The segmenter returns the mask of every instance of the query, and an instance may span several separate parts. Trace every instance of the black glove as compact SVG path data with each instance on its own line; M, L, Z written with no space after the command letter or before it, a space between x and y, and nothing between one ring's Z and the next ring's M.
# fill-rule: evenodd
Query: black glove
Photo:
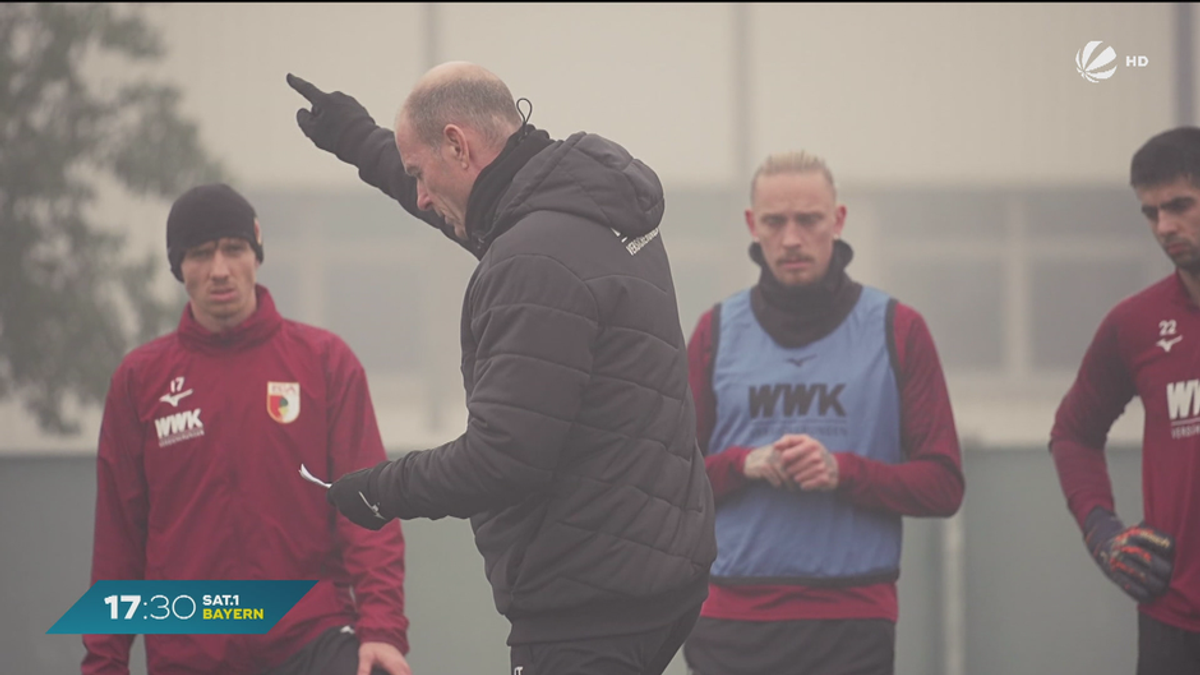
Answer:
M1085 542L1093 558L1108 577L1139 603L1149 602L1166 592L1173 567L1173 539L1168 535L1140 524L1126 528L1116 515L1102 508L1094 508L1085 521Z
M362 527L373 530L379 530L395 517L380 510L379 491L380 475L389 462L385 461L373 467L363 469L346 474L333 483L327 491L327 501L352 522Z
M333 153L343 161L354 165L361 142L378 127L366 109L354 98L339 91L328 93L322 91L310 83L289 73L287 77L288 84L312 104L311 111L302 107L297 111L296 120L303 133L320 149Z

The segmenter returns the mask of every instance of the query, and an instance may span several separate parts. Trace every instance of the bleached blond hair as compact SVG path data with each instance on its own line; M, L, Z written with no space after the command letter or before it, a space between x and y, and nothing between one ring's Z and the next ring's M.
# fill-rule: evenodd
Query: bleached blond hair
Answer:
M813 172L821 172L825 177L833 191L834 202L837 198L837 190L833 175L822 157L803 151L788 151L769 155L758 167L753 175L750 187L750 198L753 203L756 186L760 176L766 176L782 174L799 174Z

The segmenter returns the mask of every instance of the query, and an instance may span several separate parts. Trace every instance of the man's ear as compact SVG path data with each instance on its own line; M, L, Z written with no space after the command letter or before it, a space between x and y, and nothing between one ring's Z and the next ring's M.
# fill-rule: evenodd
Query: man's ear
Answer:
M758 240L754 212L752 208L747 208L745 211L745 220L749 231L753 239L757 244Z
M834 235L834 239L840 239L844 227L847 211L845 204L839 204L836 208L835 214Z
M447 150L450 153L448 159L463 168L469 167L470 157L470 150L467 137L463 129L453 124L448 124L444 129L443 134Z

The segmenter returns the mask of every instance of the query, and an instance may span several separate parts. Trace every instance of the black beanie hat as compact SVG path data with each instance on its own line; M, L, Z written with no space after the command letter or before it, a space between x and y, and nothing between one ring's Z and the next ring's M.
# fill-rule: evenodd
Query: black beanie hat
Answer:
M223 237L236 237L248 240L260 263L264 257L261 233L254 209L244 197L223 182L195 187L181 195L172 206L167 221L167 251L172 273L178 280L182 281L181 263L188 249Z

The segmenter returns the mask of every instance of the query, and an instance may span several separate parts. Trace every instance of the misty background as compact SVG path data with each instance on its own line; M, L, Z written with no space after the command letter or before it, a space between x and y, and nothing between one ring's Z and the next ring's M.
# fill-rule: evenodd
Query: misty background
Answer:
M531 122L558 139L585 130L616 140L657 172L667 193L662 238L670 255L685 336L711 305L758 279L743 219L751 172L768 153L804 149L827 159L848 212L844 237L857 252L848 274L883 289L925 315L943 361L963 449L967 488L963 509L951 520L906 519L897 636L898 675L1132 674L1136 651L1136 607L1091 562L1065 504L1046 445L1054 413L1101 318L1115 303L1171 272L1128 187L1129 158L1148 137L1173 126L1200 123L1200 11L1186 3L877 5L643 4L411 4L187 4L107 7L116 15L139 15L164 48L160 57L129 59L96 48L78 58L80 83L99 95L142 81L172 87L179 97L154 109L177 114L181 125L136 126L126 164L152 173L133 189L98 168L83 173L96 194L80 211L99 231L123 237L113 258L144 267L132 277L148 310L117 303L126 333L99 356L81 355L81 371L106 380L141 331L171 331L187 298L165 264L165 221L172 199L202 176L221 176L254 203L263 229L265 260L259 274L285 317L332 329L364 362L384 441L392 455L445 443L463 432L466 416L458 364L461 298L475 259L358 179L356 170L313 146L295 125L295 110L308 104L284 82L288 72L355 97L386 127L416 79L436 63L464 59L484 65L534 105ZM44 634L89 586L99 407L66 385L61 408L78 433L49 431L29 405L46 388L11 378L20 363L0 362L0 622L1 672L76 673L84 651L79 637ZM405 521L408 571L406 589L413 673L508 673L507 623L496 613L466 521ZM1110 434L1108 459L1120 515L1129 523L1140 519L1141 406L1135 400ZM1076 71L1075 54L1093 39L1115 48L1118 68L1108 80L1088 82ZM20 317L89 336L100 330L65 302ZM9 308L23 292L10 273L17 263L0 251L0 303ZM39 171L39 158L0 175L14 186ZM0 63L5 83L20 82L20 60ZM20 331L8 316L0 320L0 348ZM168 147L179 151L138 161L137 149ZM17 128L11 108L0 108L0 130ZM134 646L134 673L145 673L141 639ZM18 147L11 138L0 145L0 166ZM686 672L679 657L667 673Z

